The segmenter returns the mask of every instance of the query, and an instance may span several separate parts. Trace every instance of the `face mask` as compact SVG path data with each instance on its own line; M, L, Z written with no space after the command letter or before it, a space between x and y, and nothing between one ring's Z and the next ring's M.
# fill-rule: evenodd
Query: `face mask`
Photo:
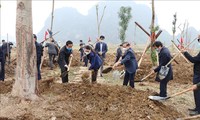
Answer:
M158 48L155 49L159 54L160 50L159 48Z
M91 53L89 52L85 52L86 55L89 55Z
M122 52L123 50L124 52L128 49L126 48L122 48Z
M73 49L71 48L67 48L67 50L71 51Z

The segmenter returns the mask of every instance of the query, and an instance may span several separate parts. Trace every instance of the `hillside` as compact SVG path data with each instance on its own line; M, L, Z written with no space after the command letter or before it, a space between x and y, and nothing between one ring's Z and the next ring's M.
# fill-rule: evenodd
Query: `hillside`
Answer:
M119 43L120 41L118 36L119 26L118 24L119 20L117 12L118 12L121 6L128 6L132 7L132 16L133 16L129 24L129 26L127 32L127 41L133 41L138 44L142 44L146 42L147 38L147 35L137 27L135 29L135 21L139 23L141 25L148 31L150 31L149 26L151 22L151 10L150 8L146 6L141 4L137 4L132 1L120 2L109 2L105 1L107 2L100 2L99 7L100 15L102 14L103 6L105 5L107 6L105 14L102 22L101 29L101 34L105 35L106 37L106 41L109 43ZM76 44L81 39L87 41L89 37L94 41L97 37L96 13L95 7L95 6L89 10L88 15L85 16L79 13L76 9L67 7L62 8L58 9L55 10L54 23L53 31L55 32L60 31L55 37L56 40L60 41L64 44L65 41L69 39L74 41ZM170 41L170 39L172 39L171 33L168 33L165 29L161 28L163 31L161 35L160 35L158 39L162 41L167 45L169 45ZM46 21L44 26L38 34L39 41L40 40L44 39L44 34L45 30L49 28L51 19L51 15L50 14ZM192 31L189 30L188 33L192 33L190 38L195 38L198 33L198 31L192 28L191 29ZM155 21L155 22L157 26L157 17ZM177 32L179 32L178 29ZM176 37L179 38L179 36Z

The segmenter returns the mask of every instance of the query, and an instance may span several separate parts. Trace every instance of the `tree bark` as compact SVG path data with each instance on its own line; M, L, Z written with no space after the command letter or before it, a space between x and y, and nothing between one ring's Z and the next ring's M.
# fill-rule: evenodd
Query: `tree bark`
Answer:
M37 94L36 96L37 90L37 77L36 58L36 50L33 39L32 26L32 0L17 0L17 7L16 26L16 34L17 54L17 63L16 74L16 78L12 91L12 95L15 96L20 97L23 99L33 100L37 98Z

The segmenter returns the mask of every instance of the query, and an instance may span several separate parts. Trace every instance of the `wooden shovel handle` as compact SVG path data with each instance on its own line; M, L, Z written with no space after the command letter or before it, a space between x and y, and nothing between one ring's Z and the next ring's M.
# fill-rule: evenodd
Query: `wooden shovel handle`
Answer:
M68 66L68 70L66 71L69 71L71 65L72 59L74 57L70 57L69 65Z
M193 87L191 87L187 89L180 92L174 94L170 96L170 98L173 97L177 96L182 94L193 90Z
M153 72L150 72L148 75L141 79L142 82L144 80L153 74Z
M180 52L180 50L177 46L173 40L172 42L173 46L177 49L176 50ZM188 59L182 54L180 55L185 59L187 63L189 63Z
M167 66L178 56L181 52L180 50L168 63L166 66ZM192 41L186 46L184 47L187 47L193 43L197 38L196 38Z

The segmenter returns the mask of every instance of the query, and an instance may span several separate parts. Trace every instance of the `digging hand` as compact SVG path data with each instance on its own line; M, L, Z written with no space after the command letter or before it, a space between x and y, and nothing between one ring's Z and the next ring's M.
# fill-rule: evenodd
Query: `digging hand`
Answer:
M63 66L67 68L68 68L68 65Z

